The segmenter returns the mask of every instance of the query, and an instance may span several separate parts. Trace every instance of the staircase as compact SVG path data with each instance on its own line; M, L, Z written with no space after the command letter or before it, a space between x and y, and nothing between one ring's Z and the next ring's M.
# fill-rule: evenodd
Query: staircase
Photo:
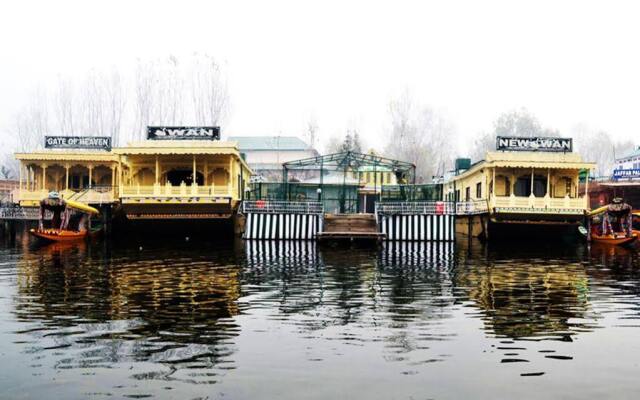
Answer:
M318 240L373 240L378 241L384 238L384 234L378 232L375 215L371 214L327 214L324 218L323 231L318 234Z

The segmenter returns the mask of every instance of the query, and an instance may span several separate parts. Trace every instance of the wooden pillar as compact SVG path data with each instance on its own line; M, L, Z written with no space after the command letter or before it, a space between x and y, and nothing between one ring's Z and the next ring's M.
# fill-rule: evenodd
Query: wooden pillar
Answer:
M530 191L532 195L534 191L534 168L532 168L531 170L531 174Z
M47 168L46 164L43 164L42 167L42 190L46 190L46 168Z
M492 189L490 194L494 197L496 196L496 188L497 184L496 179L496 168L495 165L492 171L492 183L491 185Z
M193 163L192 180L192 185L195 185L196 183L196 157L197 156L193 155Z
M65 164L65 190L68 190L69 188L69 174L70 166L67 164Z
M88 187L91 188L92 186L92 175L93 167L91 164L88 168L89 170L88 183Z
M546 190L546 194L549 198L550 196L550 192L549 194L550 188L550 168L548 168L547 181Z
M22 189L23 172L23 168L22 161L20 161L19 164L19 191L23 190Z
M155 184L158 185L159 181L159 160L157 155L156 154L155 161Z
M232 173L232 169L233 157L231 156L229 156L228 175L227 189L229 194L231 194L231 187Z
M205 159L204 164L204 182L203 182L206 187L208 184L208 159Z
M26 189L28 191L32 190L31 189L31 168L28 164L26 167Z

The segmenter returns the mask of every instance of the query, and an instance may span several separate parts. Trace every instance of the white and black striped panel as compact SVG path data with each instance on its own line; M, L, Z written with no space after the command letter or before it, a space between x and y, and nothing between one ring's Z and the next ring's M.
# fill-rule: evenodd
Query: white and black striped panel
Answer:
M451 241L455 240L455 235L454 216L448 215L388 215L382 216L379 220L379 231L386 235L387 240L420 241Z
M277 214L247 213L244 238L261 240L265 239L284 240L290 239L297 240L308 240L315 239L317 232L319 232L322 226L322 216L315 214Z
M437 268L443 270L447 270L455 264L455 243L443 241L438 242L400 241L388 241L383 244L379 254L380 265L383 267L395 267L400 266L405 267L424 268L422 267Z
M279 241L259 241L245 241L245 253L247 266L253 269L269 269L285 267L290 268L302 268L311 267L317 264L318 256L315 242L294 240L290 241L285 240Z

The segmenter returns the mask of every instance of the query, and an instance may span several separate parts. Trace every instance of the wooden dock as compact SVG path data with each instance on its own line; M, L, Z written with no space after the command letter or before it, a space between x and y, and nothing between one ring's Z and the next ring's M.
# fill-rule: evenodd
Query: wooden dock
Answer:
M355 240L368 241L380 241L384 239L386 235L378 231L376 220L374 214L326 214L324 220L324 230L316 235L319 241L351 241Z

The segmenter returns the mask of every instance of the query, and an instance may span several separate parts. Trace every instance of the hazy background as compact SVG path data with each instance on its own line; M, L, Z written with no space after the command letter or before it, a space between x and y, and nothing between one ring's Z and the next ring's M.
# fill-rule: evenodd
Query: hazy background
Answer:
M96 1L4 1L0 7L2 22L0 26L0 124L5 151L17 145L15 121L24 106L32 101L33 93L41 90L54 97L61 80L82 82L89 71L121 71L125 85L134 82L136 65L174 57L184 63L197 52L214 58L228 94L228 106L220 124L225 135L303 135L311 120L315 124L320 149L349 131L357 131L365 148L385 149L394 130L389 106L395 100L408 98L414 110L428 109L447 123L448 150L460 155L473 153L475 139L494 130L494 122L502 113L524 109L538 120L541 126L566 136L588 131L591 138L605 131L615 142L634 142L639 128L640 67L638 9L633 1L512 1L370 2L237 1L231 2L197 1ZM47 129L52 134L61 133L54 122ZM124 101L131 105L134 97L126 91Z

